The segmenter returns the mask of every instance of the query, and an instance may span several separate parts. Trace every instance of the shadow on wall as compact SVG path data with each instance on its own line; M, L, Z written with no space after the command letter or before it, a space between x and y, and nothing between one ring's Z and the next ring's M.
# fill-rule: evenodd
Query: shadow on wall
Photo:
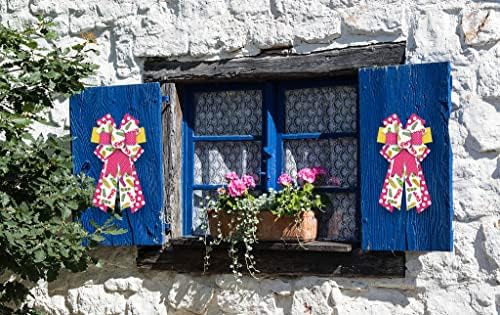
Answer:
M242 278L242 283L238 283L231 274L208 276L194 276L163 271L141 270L136 267L136 248L101 248L92 253L101 260L103 268L92 267L87 272L75 274L65 273L57 280L48 284L48 290L35 289L35 306L51 313L57 313L55 307L64 308L66 313L99 313L134 314L138 311L142 314L167 314L219 314L223 313L240 314L250 312L276 314L332 313L349 310L354 312L370 309L376 312L390 309L397 311L412 307L411 302L418 300L415 277L422 268L418 254L407 254L407 277L403 279L332 278L324 277L289 277L253 279L249 277Z

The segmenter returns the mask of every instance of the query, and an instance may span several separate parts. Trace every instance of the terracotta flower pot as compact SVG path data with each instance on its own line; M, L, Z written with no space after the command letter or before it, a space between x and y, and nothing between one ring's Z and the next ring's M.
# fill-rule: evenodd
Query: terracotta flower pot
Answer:
M258 214L259 222L257 229L257 239L263 241L296 241L307 242L315 240L317 235L317 227L318 223L313 211L309 211L302 213L300 223L295 223L295 217L284 216L280 218L276 216L269 211L263 211Z
M219 220L221 224L220 230L221 228L221 233L223 237L227 237L229 235L233 232L234 228L229 228L228 224L230 223L231 219L231 215L226 214L225 212L220 212L216 217L212 214L209 214L208 218L209 224L210 235L213 237L216 237L218 233L217 228Z
M280 218L274 215L269 211L261 211L258 215L259 223L257 227L257 239L263 241L298 241L307 242L315 240L317 235L317 220L313 211L304 212L301 216L302 220L297 224L294 217L282 217ZM231 234L233 230L228 227L228 224L231 220L231 215L224 213L220 213L217 217L209 216L209 225L210 233L213 237L217 236L217 225L219 221L221 224L221 231L223 238Z

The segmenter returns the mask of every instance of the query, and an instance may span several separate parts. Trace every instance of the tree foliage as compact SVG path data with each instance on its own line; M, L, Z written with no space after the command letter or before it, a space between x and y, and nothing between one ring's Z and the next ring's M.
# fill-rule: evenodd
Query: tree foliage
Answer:
M28 285L42 279L49 281L55 280L61 270L66 269L76 272L85 270L88 265L95 262L88 252L88 247L81 246L84 240L91 243L101 240L102 236L98 234L89 235L78 220L83 210L90 206L93 181L84 175L74 176L71 169L70 138L51 135L34 139L30 125L35 121L47 124L48 113L55 105L56 98L65 97L83 90L82 79L92 74L97 67L85 60L89 50L89 39L69 47L60 47L55 44L56 34L53 30L54 24L41 18L37 25L18 31L0 25L0 259L0 313L10 314L14 312L13 305L19 305L29 293ZM100 233L120 233L110 223L98 229Z

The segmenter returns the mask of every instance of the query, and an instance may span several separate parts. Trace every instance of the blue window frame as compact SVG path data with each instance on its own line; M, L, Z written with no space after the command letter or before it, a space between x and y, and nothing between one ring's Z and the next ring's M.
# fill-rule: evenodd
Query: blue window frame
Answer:
M329 169L330 174L340 172L344 180L340 186L328 185L320 186L317 190L336 197L331 201L339 207L349 208L344 215L350 216L339 220L347 220L351 226L347 229L346 236L328 237L328 231L323 231L323 239L359 242L359 185L358 172L359 150L357 78L343 79L240 83L223 83L199 85L187 85L182 87L183 129L183 234L187 236L197 234L196 225L195 199L209 195L223 185L223 172L231 170L240 173L255 173L259 175L258 190L278 189L277 179L283 170L293 174L300 168L319 162Z

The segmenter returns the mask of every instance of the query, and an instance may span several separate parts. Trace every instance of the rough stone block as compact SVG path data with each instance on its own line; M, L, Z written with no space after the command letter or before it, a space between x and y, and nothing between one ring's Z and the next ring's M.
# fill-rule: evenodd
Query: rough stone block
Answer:
M291 314L331 314L333 310L329 303L329 299L334 299L331 296L333 288L338 288L334 281L328 280L321 278L313 278L305 278L294 282L293 286L294 290L292 303Z
M463 13L461 26L464 37L465 43L471 46L478 46L494 44L500 40L500 12L493 10L465 10Z
M417 63L422 62L449 61L460 56L461 49L461 45L459 37L456 33L458 21L457 16L445 12L434 8L430 8L420 13L417 10L412 18L409 36L410 37L408 51L409 54L408 59L412 62Z
M135 292L139 291L142 285L143 281L142 279L135 277L130 277L126 278L122 278L110 279L104 282L104 287L107 291L114 292L124 292L128 291L131 292Z
M393 34L402 35L406 33L405 4L396 7L392 6L381 7L363 6L359 6L348 9L343 12L342 17L343 23L350 34L369 35Z
M500 221L499 217L494 217L489 219L482 223L481 227L484 234L484 245L485 253L490 263L498 269L500 266Z
M470 303L471 296L462 289L455 287L446 289L434 288L425 293L423 297L427 313L430 314L450 315L461 314L478 314L472 307Z
M126 310L128 315L167 315L167 310L162 300L162 292L155 292L143 291L139 293L132 295L127 301Z
M492 98L500 98L500 71L497 70L500 69L500 47L495 46L494 48L488 51L488 53L481 57L478 68L477 72L478 76L478 93L480 96Z
M292 310L291 314L299 315L304 314L332 314L333 308L328 305L327 300L323 295L317 287L313 287L311 288L302 288L295 291L293 297Z
M10 12L14 12L21 9L25 8L26 4L26 2L22 0L7 0L7 11Z
M471 96L469 99L469 104L464 108L463 117L463 122L469 131L469 135L474 141L472 145L474 150L481 152L487 152L491 151L500 152L500 112L494 106L487 102L483 101L478 97Z
M67 13L66 6L59 1L55 0L31 0L30 3L30 9L33 14L39 14L47 16L59 16Z
M123 295L116 293L109 293L104 290L104 286L100 285L91 285L68 290L68 303L72 313L86 315L100 314L107 315L116 315L125 314L126 300Z
M180 274L176 275L171 289L168 295L168 302L171 307L177 310L182 310L189 311L196 314L203 314L207 308L214 295L214 288L203 284L191 278L184 275Z

